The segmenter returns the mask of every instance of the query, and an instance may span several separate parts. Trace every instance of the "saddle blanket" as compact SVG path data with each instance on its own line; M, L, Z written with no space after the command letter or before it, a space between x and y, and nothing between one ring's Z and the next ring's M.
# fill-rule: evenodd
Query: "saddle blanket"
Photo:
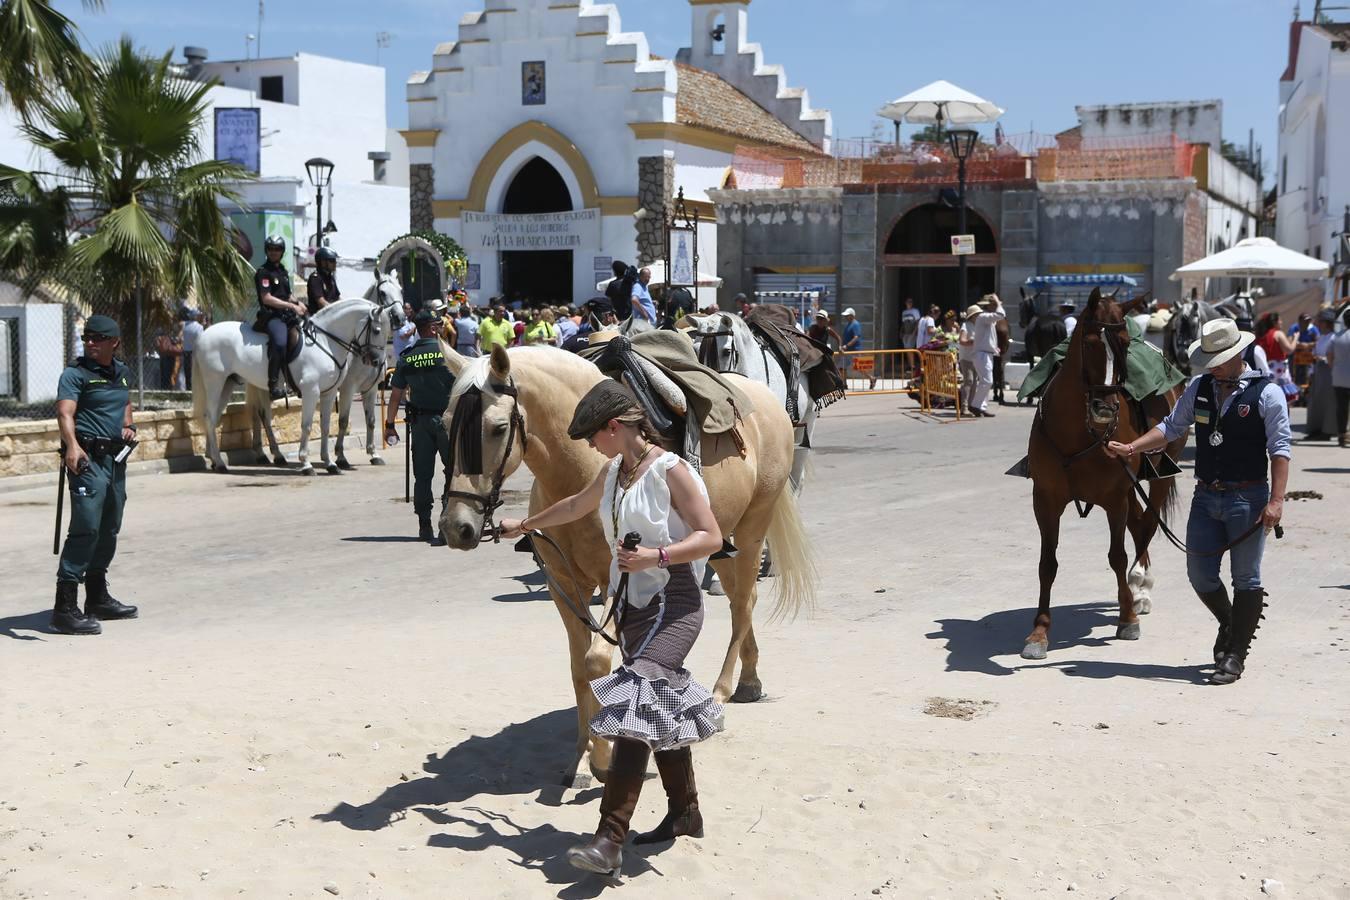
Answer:
M1130 340L1126 356L1126 375L1123 386L1128 394L1136 400L1141 401L1151 396L1162 394L1186 380L1186 376L1166 359L1158 348L1147 341L1135 321L1131 318L1126 321ZM1065 339L1042 358L1023 380L1018 391L1018 400L1038 396L1062 363L1072 337Z

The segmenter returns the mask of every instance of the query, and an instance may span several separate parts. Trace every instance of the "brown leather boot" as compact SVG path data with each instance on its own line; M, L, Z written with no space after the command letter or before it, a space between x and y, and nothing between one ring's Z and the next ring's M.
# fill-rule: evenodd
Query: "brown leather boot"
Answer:
M617 877L622 865L622 847L627 837L630 822L639 797L650 751L647 745L639 741L621 738L616 740L601 803L599 827L590 842L568 849L567 856L569 863L576 868Z
M697 838L703 838L703 823L699 808L690 747L684 747L677 750L655 752L654 756L668 800L668 812L655 830L633 836L634 845L673 840L677 836L685 835Z

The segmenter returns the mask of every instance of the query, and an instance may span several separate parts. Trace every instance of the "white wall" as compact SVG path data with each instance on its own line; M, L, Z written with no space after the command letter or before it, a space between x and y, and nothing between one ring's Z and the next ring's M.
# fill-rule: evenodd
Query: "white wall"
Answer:
M26 302L16 286L8 283L0 283L0 318L18 318L19 368L19 403L39 403L53 401L56 397L58 382L65 364L64 317L64 305L57 303Z
M1136 103L1075 106L1083 137L1123 137L1172 132L1185 142L1208 144L1219 149L1222 136L1222 100L1207 100L1190 102Z

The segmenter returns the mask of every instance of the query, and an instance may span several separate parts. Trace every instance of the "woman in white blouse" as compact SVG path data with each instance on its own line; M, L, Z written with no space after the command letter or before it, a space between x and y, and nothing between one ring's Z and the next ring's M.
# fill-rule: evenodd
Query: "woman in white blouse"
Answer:
M615 380L605 379L580 400L568 436L587 443L612 460L584 490L524 519L500 521L503 538L574 521L599 510L606 539L615 552L610 572L610 592L615 598L622 666L590 685L602 707L589 724L594 735L615 741L601 805L599 826L592 840L567 852L571 865L589 871L616 874L622 865L622 850L645 774L649 754L654 754L668 800L668 813L654 831L633 836L635 844L671 840L680 835L703 836L689 747L721 729L722 709L706 688L694 681L683 663L702 627L703 610L700 586L707 557L721 549L722 537L700 476L676 455L664 450L631 391ZM639 547L630 551L622 546L623 535L639 534ZM626 591L618 590L623 576L627 576Z

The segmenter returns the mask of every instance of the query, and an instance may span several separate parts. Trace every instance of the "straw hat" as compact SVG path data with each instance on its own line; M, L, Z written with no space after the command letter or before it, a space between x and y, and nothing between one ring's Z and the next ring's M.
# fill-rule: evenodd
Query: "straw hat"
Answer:
M1230 318L1219 318L1205 323L1202 327L1201 338L1189 345L1188 352L1191 369L1207 370L1223 364L1242 353L1255 339L1254 333L1239 330L1236 322Z
M587 338L589 347L607 343L621 333L616 329L605 329L592 332Z
M967 318L981 314L983 310L979 304L971 304L964 313Z

